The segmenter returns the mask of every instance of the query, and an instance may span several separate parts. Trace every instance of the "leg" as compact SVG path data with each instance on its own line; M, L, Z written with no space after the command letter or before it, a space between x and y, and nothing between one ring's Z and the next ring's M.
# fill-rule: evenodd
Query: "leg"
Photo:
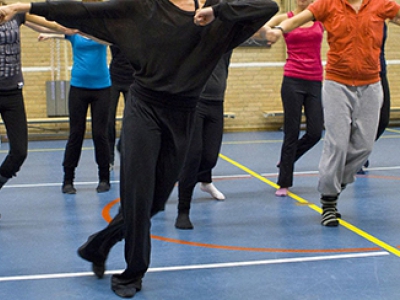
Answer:
M305 81L304 83L307 88L307 93L303 103L305 116L306 116L306 133L298 140L296 153L295 160L296 161L316 144L318 143L321 138L323 127L323 115L321 99L322 87L321 82L317 81Z
M354 181L354 176L359 169L363 166L371 152L373 147L379 122L379 118L383 97L382 87L380 83L378 83L365 86L359 87L357 92L358 98L353 108L353 120L352 131L346 159L346 163L343 175L342 184L350 183Z
M98 278L102 278L104 274L105 270L105 263L109 253L111 249L115 244L123 239L125 231L123 217L121 210L118 213L106 228L94 234L89 237L87 242L81 246L78 250L78 255L82 258L92 263L92 269L95 274Z
M63 164L64 170L63 193L74 193L77 191L73 188L74 172L78 164L80 158L84 136L86 128L86 116L88 108L88 103L84 94L85 90L72 86L70 88L68 105L69 109L69 120L70 132L65 151Z
M193 226L190 220L189 215L193 193L197 180L197 174L198 174L203 146L203 128L205 119L205 115L200 107L200 103L199 102L196 109L194 125L190 137L189 147L186 156L183 168L179 177L178 192L178 215L175 223L175 227L181 229L193 229Z
M293 174L295 158L300 128L302 109L305 93L302 81L292 78L284 77L282 84L281 91L282 102L284 111L284 140L282 145L279 172L278 185L282 188L287 188L292 186L293 182Z
M383 97L380 83L358 87L349 87L330 81L326 81L324 85L324 100L325 124L326 132L323 151L319 167L320 173L320 179L318 188L322 195L321 200L323 207L323 213L322 224L328 226L337 226L336 202L343 186L354 181L354 176L358 170L366 160L372 148L376 134L379 114L379 109Z
M109 111L109 105L110 101L109 92L109 88L98 90L92 90L90 91L92 99L91 103L92 125L92 134L95 151L95 157L99 172L99 184L97 188L97 192L107 192L110 188L110 172L109 168L110 158L108 141L107 136L107 123Z
M201 182L201 190L210 194L214 198L218 200L224 200L225 196L212 184L212 170L217 163L222 141L224 121L223 110L223 101L216 101L214 102L208 102L200 103L206 117L204 122L202 140L203 138L203 146L201 154L201 160L197 177L197 182ZM200 105L198 107L199 110Z
M150 237L150 217L164 206L178 178L185 156L193 118L194 108L189 111L182 111L174 107L158 106L136 99L126 102L124 117L121 159L121 202L126 231L125 238L125 257L127 265L126 269L122 274L112 276L112 288L115 293L124 297L133 296L141 287L142 278L149 267L151 242Z
M22 90L17 90L13 91L0 93L1 103L1 113L6 129L9 142L9 151L6 157L0 167L0 188L4 185L7 180L16 175L25 160L27 156L28 139L27 128L27 124Z
M325 133L323 150L320 158L319 169L320 176L319 180L318 189L322 195L337 196L341 191L342 178L345 166L347 153L351 130L352 118L352 107L356 97L356 90L335 82L327 80L323 86L323 100L325 127Z
M318 189L321 194L322 214L321 224L325 226L338 226L337 213L336 209L338 196L341 191L342 177L344 170L348 145L350 137L352 118L352 105L356 96L356 90L329 80L323 84L323 100L325 127L325 134L323 150L321 156L319 166L319 171L320 175Z

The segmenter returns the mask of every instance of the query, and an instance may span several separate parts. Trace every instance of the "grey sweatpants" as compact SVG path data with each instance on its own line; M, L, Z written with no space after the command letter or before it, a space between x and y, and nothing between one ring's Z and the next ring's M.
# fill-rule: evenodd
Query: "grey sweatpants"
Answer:
M381 83L379 82L373 84L361 86L349 86L325 79L323 86L322 100L324 112L325 132L323 151L321 157L319 165L319 177L318 191L323 195L335 196L339 194L341 190L341 185L354 182L356 172L363 166L372 150L377 132L380 110L383 100L383 95Z

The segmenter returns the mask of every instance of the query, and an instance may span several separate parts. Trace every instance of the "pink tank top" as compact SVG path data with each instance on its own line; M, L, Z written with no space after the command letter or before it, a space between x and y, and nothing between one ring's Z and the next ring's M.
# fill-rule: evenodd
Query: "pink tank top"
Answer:
M322 81L323 77L323 70L321 58L321 47L324 29L320 22L316 21L311 27L299 27L288 33L284 34L287 50L287 59L284 68L284 74L285 76L308 80ZM288 19L294 16L293 12L287 12Z

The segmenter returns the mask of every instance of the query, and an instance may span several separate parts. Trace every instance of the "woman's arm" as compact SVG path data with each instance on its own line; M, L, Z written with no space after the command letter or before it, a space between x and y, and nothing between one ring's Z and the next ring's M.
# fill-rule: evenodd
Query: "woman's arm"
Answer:
M28 14L26 14L25 19L26 22L25 25L30 28L41 33L59 33L64 34L71 35L75 34L79 32L78 30L74 29L67 28L55 22L51 22L46 20L42 17L37 16Z
M283 21L287 19L287 14L282 14L275 16L268 21L264 26L260 28L258 32L257 31L253 37L256 38L266 40L266 36L268 31L272 29L270 28L279 24Z
M267 32L266 36L267 40L271 43L275 43L283 34L291 31L310 21L314 21L314 16L310 10L307 9L296 15L291 18L288 18Z

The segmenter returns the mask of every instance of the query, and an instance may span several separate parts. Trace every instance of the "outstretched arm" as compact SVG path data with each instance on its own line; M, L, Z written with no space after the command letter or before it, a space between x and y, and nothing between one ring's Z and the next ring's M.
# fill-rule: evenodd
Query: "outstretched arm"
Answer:
M307 9L291 18L289 18L283 21L277 26L273 28L266 33L266 37L267 39L270 43L274 43L285 33L289 32L302 25L310 21L314 21L314 16L310 10Z
M264 39L265 41L267 33L268 32L270 31L272 27L279 25L280 23L288 18L287 15L288 14L281 14L273 17L262 27L259 30L253 37L255 38Z
M37 16L28 14L26 14L25 21L25 25L30 28L38 32L43 33L59 33L68 35L72 35L78 33L79 33L79 31L75 29L73 29L67 28L55 22L51 22L46 20L42 17Z

